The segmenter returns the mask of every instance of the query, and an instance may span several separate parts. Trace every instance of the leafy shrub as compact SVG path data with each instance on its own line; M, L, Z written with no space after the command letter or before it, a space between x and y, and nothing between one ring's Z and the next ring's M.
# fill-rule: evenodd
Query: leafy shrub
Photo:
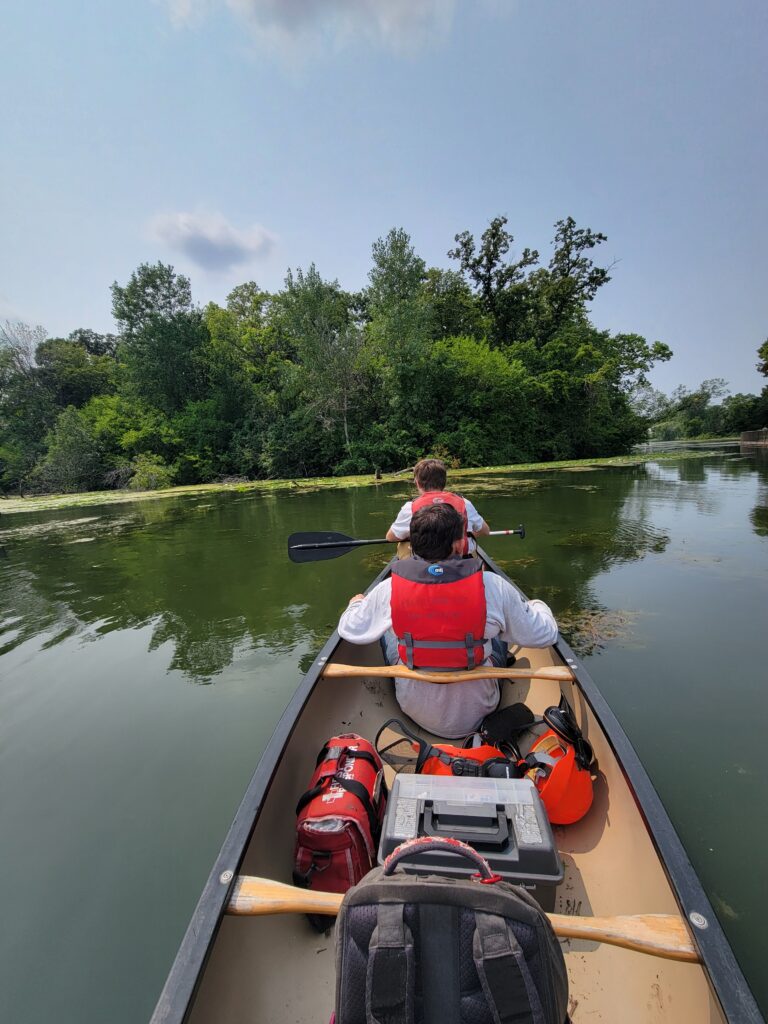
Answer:
M174 482L176 473L174 468L166 464L162 457L151 453L144 453L135 457L132 463L133 475L128 485L130 489L134 491L164 489L172 486Z

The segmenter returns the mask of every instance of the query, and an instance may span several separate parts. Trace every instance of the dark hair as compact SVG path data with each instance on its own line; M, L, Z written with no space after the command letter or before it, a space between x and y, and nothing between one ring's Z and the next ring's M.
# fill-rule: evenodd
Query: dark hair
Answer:
M414 467L414 480L420 488L426 491L439 491L445 489L447 474L445 464L439 459L421 459Z
M410 526L410 540L412 552L425 560L434 561L446 559L452 555L454 542L463 538L464 532L464 524L462 516L449 504L441 502L421 508L413 515Z

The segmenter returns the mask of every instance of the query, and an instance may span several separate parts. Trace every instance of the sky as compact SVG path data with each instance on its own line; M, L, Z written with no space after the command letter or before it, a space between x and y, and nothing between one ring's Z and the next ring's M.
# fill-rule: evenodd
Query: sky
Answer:
M322 275L354 290L366 284L372 243L392 227L404 227L427 264L447 267L455 233L467 229L479 235L493 216L505 214L517 248L534 247L548 260L555 221L566 216L609 237L598 252L604 265L613 262L612 279L593 303L592 318L599 328L635 332L670 345L676 356L653 371L652 382L664 391L722 376L733 392L758 392L765 382L755 370L757 348L768 335L768 7L763 0L378 0L134 0L129 4L27 0L0 13L0 317L42 324L51 335L64 336L79 326L112 331L110 284L124 283L140 262L164 261L190 277L196 302L223 301L233 286L249 279L272 291L281 287L287 268L315 264Z

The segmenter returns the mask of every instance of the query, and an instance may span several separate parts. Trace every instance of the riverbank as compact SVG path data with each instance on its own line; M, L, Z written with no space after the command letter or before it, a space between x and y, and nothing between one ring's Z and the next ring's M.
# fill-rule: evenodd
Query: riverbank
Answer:
M216 492L263 492L287 490L311 490L369 486L376 483L409 482L408 473L389 473L376 480L370 475L256 481L232 483L214 483L182 486L150 491L101 491L8 498L0 498L0 514L43 511L64 508L154 500L188 494L195 495ZM492 473L523 473L638 465L651 461L664 461L672 459L700 458L711 453L705 450L634 454L604 458L531 463L502 466L491 466L449 470L450 480Z

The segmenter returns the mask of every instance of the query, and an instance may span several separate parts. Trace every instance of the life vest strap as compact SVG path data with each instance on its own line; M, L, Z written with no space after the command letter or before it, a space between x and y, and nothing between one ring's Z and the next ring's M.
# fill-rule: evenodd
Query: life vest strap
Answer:
M467 658L467 668L471 670L477 667L475 652L477 647L484 647L488 640L484 638L475 638L472 633L467 633L463 641L459 640L451 641L440 641L414 640L412 633L406 631L402 637L396 636L398 644L404 647L406 652L406 663L409 670L414 670L414 652L415 648L432 649L465 649ZM456 669L452 667L441 669L445 671L455 671ZM424 668L429 666L418 666Z

